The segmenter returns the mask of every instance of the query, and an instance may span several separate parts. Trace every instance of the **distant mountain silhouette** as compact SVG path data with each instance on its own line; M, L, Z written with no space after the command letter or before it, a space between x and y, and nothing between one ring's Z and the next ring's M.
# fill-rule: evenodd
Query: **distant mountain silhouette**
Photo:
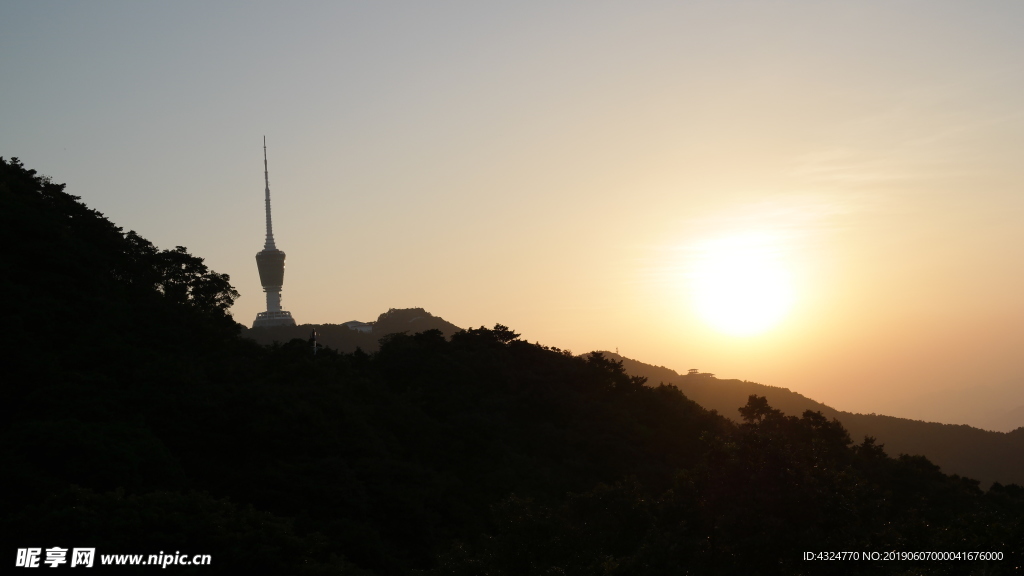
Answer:
M412 334L433 330L438 330L447 338L460 331L459 327L420 308L397 309L392 308L378 316L377 320L368 324L373 328L369 333L350 328L344 324L304 324L296 326L282 326L251 328L244 328L240 335L264 345L269 345L275 342L283 344L295 339L309 339L313 330L317 331L318 343L341 352L352 353L358 348L366 352L378 351L380 339L391 334L405 333Z
M990 418L989 421L992 426L999 429L1008 429L1015 430L1024 427L1024 405L1022 405Z
M843 426L816 413L787 417L761 396L748 397L740 425L703 408L674 386L650 386L598 352L584 357L526 341L504 325L451 333L427 327L445 322L418 309L388 311L373 324L376 334L351 331L381 342L376 352L310 351L307 327L281 345L263 346L242 337L228 310L238 295L227 278L181 247L162 251L137 234L121 229L18 161L0 159L0 241L12 248L0 262L0 291L9 305L0 339L5 355L4 386L0 386L0 460L6 464L0 499L0 540L10 549L88 544L100 556L178 551L213 556L212 565L178 573L217 575L374 576L760 574L884 574L947 575L952 573L1019 574L1024 562L1024 487L996 485L982 491L975 480L945 475L924 456L889 457L873 442L853 443ZM926 559L901 561L807 562L806 551L997 551L1001 559L953 564Z
M770 405L788 415L800 416L806 410L821 412L826 418L839 420L857 442L868 436L876 438L890 455L924 455L949 474L956 474L980 480L984 486L993 482L1024 484L1024 427L1008 433L988 431L965 425L952 425L873 414L859 414L840 411L785 388L732 379L724 380L716 378L711 374L680 374L666 367L649 365L611 352L602 352L609 359L622 361L624 368L629 375L647 377L649 385L673 384L689 398L707 409L716 411L735 422L741 421L738 409L746 404L750 395L765 396Z
M891 454L924 455L948 473L976 479L987 485L993 482L1024 484L1024 427L1008 433L989 431L965 425L953 425L874 414L858 414L838 410L785 388L734 379L723 380L706 373L682 375L669 368L648 364L603 350L607 359L621 360L628 375L647 377L649 385L672 384L704 408L717 411L734 422L742 422L738 409L746 404L750 395L765 396L770 405L787 415L800 416L806 411L821 412L826 418L839 420L856 441L873 436ZM372 322L372 332L361 332L340 324L310 324L242 329L241 336L265 345L286 343L294 339L307 340L315 328L320 344L345 353L354 352L357 348L369 353L379 350L381 339L390 334L414 334L436 329L448 338L462 329L453 324L420 308L397 309L393 307Z

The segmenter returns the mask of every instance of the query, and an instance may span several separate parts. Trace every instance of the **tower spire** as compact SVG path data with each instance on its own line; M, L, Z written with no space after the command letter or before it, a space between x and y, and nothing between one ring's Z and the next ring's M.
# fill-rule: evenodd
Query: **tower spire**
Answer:
M269 183L269 174L267 164L267 156L265 136L264 137L264 153L265 175L265 182L266 186L265 191L266 225L267 230L264 250L275 250L276 246L274 240L272 228L271 207Z

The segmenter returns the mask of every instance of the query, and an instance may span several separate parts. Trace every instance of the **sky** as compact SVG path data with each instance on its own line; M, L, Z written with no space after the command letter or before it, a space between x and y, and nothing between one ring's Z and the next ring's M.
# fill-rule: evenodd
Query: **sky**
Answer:
M232 311L247 326L266 307L254 259L264 242L263 136L267 141L275 239L288 256L282 305L301 323L371 321L389 308L421 307L462 327L507 325L530 341L574 351L613 350L642 362L785 387L842 410L1008 429L1007 412L1024 405L1024 40L1024 4L1017 2L888 1L884 2L601 2L76 2L0 0L0 153L52 177L125 230L135 230L164 249L181 245L230 278L241 294ZM722 314L763 320L756 327L731 325Z

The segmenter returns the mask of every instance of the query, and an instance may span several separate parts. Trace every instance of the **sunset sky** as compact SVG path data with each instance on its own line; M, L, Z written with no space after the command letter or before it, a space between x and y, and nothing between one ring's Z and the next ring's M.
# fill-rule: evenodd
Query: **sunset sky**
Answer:
M230 278L242 295L232 312L246 326L265 305L253 255L264 247L262 136L267 137L276 244L288 254L282 305L302 324L370 320L389 308L421 307L462 327L505 323L528 339L580 353L601 348L684 372L689 368L788 388L839 409L987 427L1024 399L1024 2L370 2L0 2L0 152L52 177L116 223L166 248L182 245Z

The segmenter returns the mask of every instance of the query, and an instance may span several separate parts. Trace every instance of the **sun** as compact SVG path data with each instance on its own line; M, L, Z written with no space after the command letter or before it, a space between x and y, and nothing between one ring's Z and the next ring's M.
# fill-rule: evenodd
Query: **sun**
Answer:
M782 260L777 241L769 236L749 234L705 242L698 247L690 275L693 304L699 316L718 331L735 336L751 336L761 334L776 326L788 313L794 303L794 293L790 273Z

